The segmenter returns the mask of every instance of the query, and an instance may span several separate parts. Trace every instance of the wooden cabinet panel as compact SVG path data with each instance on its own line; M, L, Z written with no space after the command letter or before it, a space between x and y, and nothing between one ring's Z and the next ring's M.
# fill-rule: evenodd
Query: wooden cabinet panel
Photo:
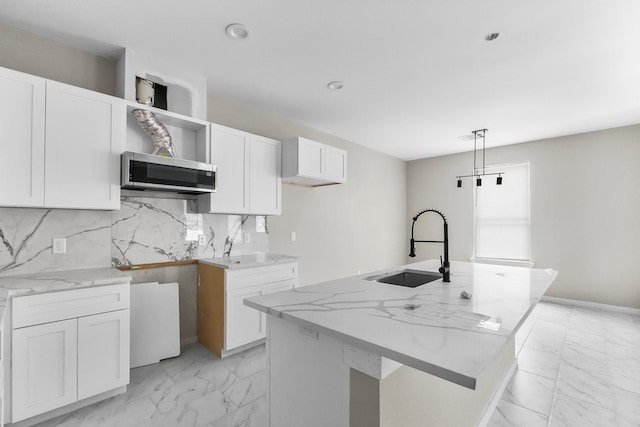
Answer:
M77 319L63 321L17 329L12 332L12 422L16 422L47 411L75 402L77 398Z
M198 264L197 305L197 338L199 343L221 358L224 345L225 317L225 300L224 296L225 282L225 278L224 269L204 264Z

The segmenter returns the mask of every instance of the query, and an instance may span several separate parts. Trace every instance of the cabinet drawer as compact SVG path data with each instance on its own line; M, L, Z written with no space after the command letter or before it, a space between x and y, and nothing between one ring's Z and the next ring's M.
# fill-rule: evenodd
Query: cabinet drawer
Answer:
M293 279L297 279L298 264L295 262L257 268L253 268L242 270L229 270L225 271L226 277L225 285L227 290L237 289Z
M12 329L61 320L79 317L111 311L129 308L129 284L101 286L64 291L12 297Z

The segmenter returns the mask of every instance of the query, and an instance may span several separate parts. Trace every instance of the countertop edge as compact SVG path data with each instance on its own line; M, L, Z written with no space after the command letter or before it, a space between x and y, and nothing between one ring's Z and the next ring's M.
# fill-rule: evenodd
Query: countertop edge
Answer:
M276 310L264 307L245 298L244 305L281 319L289 321L293 323L326 335L355 346L361 349L387 358L430 374L448 381L470 389L475 390L478 379L482 372L479 372L476 376L464 374L447 369L377 345L353 336L346 334L340 332L306 320L297 318ZM509 339L505 338L505 344Z

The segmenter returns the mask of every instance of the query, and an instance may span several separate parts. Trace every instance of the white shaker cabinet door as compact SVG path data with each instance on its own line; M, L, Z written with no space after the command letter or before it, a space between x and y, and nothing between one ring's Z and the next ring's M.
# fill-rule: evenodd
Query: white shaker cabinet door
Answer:
M78 400L93 396L125 385L129 383L130 313L128 309L78 318Z
M347 151L326 145L325 148L325 180L330 183L345 183L347 180Z
M263 286L256 286L254 287L234 290L226 292L226 311L225 316L226 320L225 329L225 349L230 350L265 337L266 336L262 320L262 313L259 311L244 305L243 299L262 295Z
M99 93L60 83L48 81L46 96L45 206L57 208L102 209L117 210L120 205L120 154L124 151L126 132L126 106L123 100Z
M302 138L298 138L298 174L305 177L324 180L325 171L324 156L325 144L320 143Z
M263 215L279 215L281 211L281 145L280 141L275 140L255 135L251 138L250 165L250 210L252 214Z
M211 163L217 165L216 180L216 192L202 196L199 200L203 200L202 212L240 214L249 212L249 151L251 134L238 130L215 124L211 124Z
M53 409L75 402L77 398L77 319L72 319L13 330L12 335L12 422L16 422Z
M44 140L45 118L45 79L3 68L0 68L0 151L0 206L42 207L44 203Z

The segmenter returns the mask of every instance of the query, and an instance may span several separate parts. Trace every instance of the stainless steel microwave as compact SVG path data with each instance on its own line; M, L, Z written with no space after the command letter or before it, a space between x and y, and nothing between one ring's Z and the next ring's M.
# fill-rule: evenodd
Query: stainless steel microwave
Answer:
M205 163L150 154L131 152L124 152L121 156L121 187L125 189L178 192L184 194L199 194L216 192L216 166Z

